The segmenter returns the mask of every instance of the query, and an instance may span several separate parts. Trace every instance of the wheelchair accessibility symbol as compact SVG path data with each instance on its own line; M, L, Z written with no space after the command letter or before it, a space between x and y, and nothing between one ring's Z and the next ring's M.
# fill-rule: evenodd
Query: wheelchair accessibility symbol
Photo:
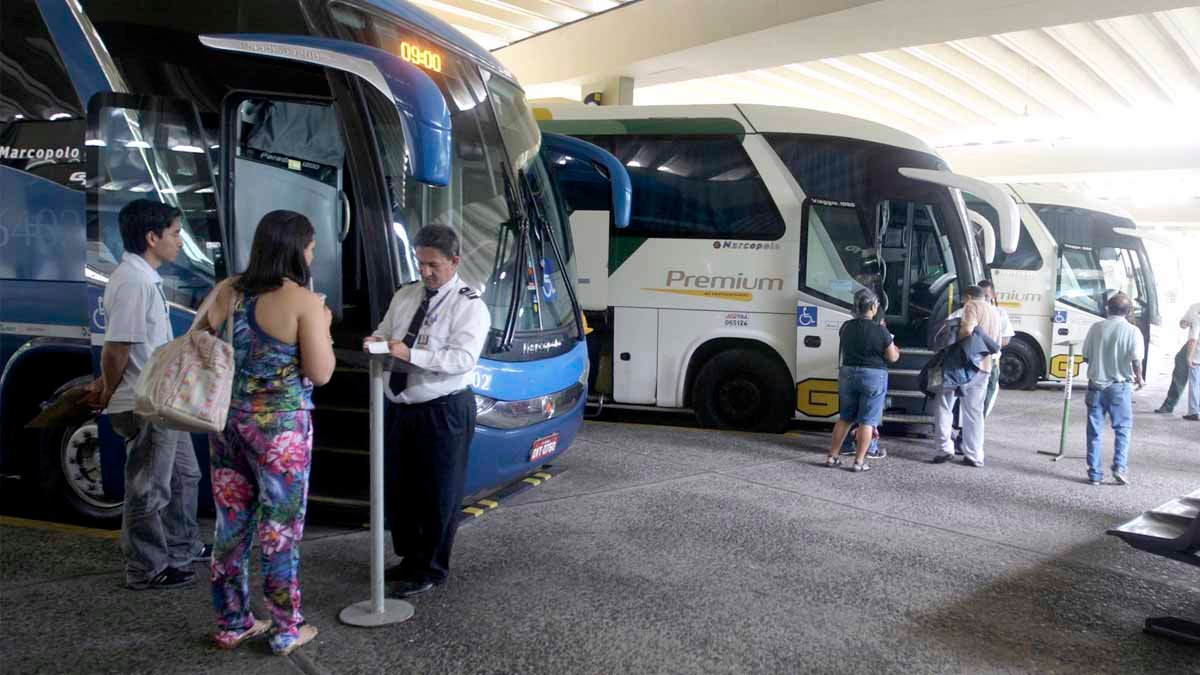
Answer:
M1067 323L1067 312L1064 310L1055 310L1053 318L1053 323L1059 324L1063 324Z
M797 326L804 327L812 327L817 325L818 315L818 308L815 306L797 306Z
M97 308L93 310L91 317L92 321L91 331L94 333L104 333L106 329L106 315L103 306L103 301L102 297L97 297Z

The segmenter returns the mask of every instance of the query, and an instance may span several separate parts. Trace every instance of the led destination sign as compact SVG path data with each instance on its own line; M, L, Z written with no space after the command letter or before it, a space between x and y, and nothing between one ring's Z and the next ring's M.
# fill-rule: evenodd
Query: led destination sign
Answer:
M442 72L442 56L436 51L403 41L400 44L400 55L402 59L417 66L431 70L435 72Z

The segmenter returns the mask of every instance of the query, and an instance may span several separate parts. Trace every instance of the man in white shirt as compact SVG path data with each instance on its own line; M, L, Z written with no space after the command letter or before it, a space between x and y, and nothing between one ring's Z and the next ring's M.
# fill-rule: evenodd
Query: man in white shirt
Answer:
M101 356L101 377L91 385L92 404L107 411L113 429L126 440L125 487L121 540L126 559L126 586L133 590L164 589L193 585L196 579L190 564L210 558L212 549L200 543L196 518L198 486L201 475L190 434L153 425L133 412L137 380L155 349L173 339L167 302L157 268L176 259L182 247L180 210L155 201L140 199L128 203L117 216L125 250L122 260L108 280L103 300L106 323L105 340Z
M380 326L363 343L387 341L392 357L414 366L407 372L393 372L386 394L391 403L387 410L388 465L385 495L394 551L403 561L388 572L393 597L413 597L446 583L455 532L455 519L462 503L468 451L474 434L476 411L474 394L469 387L491 326L489 312L478 292L464 283L457 274L461 247L457 231L446 225L427 225L413 239L423 282L398 289Z
M1189 343L1185 341L1175 358L1171 382L1165 399L1161 406L1155 410L1156 413L1165 414L1171 414L1188 385L1190 369L1189 358L1190 350ZM1193 328L1200 325L1200 303L1195 303L1189 307L1179 322L1180 328L1191 333Z
M1000 318L1000 342L1002 349L1010 343L1015 334L1008 312L998 304L993 283L986 279L977 284L984 289L986 301L993 306ZM992 369L989 385L988 393L985 404L985 416L990 414L998 397L1000 377L1003 354L999 353L995 358L996 367Z

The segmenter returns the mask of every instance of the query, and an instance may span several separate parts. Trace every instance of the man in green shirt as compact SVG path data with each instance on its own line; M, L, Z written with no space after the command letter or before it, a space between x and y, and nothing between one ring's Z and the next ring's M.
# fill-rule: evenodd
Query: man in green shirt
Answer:
M1132 426L1131 387L1142 388L1141 363L1144 357L1143 339L1139 330L1127 320L1133 305L1126 293L1115 293L1107 302L1107 318L1091 327L1085 339L1082 354L1088 365L1088 391L1086 397L1088 420L1086 435L1087 443L1088 477L1091 485L1100 485L1104 476L1102 464L1102 433L1106 416L1110 419L1115 438L1112 471L1115 482L1120 485L1127 485L1127 458Z

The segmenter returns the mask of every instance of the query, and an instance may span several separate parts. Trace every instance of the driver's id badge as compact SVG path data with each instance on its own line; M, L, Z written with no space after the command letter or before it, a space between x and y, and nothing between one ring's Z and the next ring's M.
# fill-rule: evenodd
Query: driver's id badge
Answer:
M424 347L428 345L429 341L429 335L422 334L418 336L416 345Z

